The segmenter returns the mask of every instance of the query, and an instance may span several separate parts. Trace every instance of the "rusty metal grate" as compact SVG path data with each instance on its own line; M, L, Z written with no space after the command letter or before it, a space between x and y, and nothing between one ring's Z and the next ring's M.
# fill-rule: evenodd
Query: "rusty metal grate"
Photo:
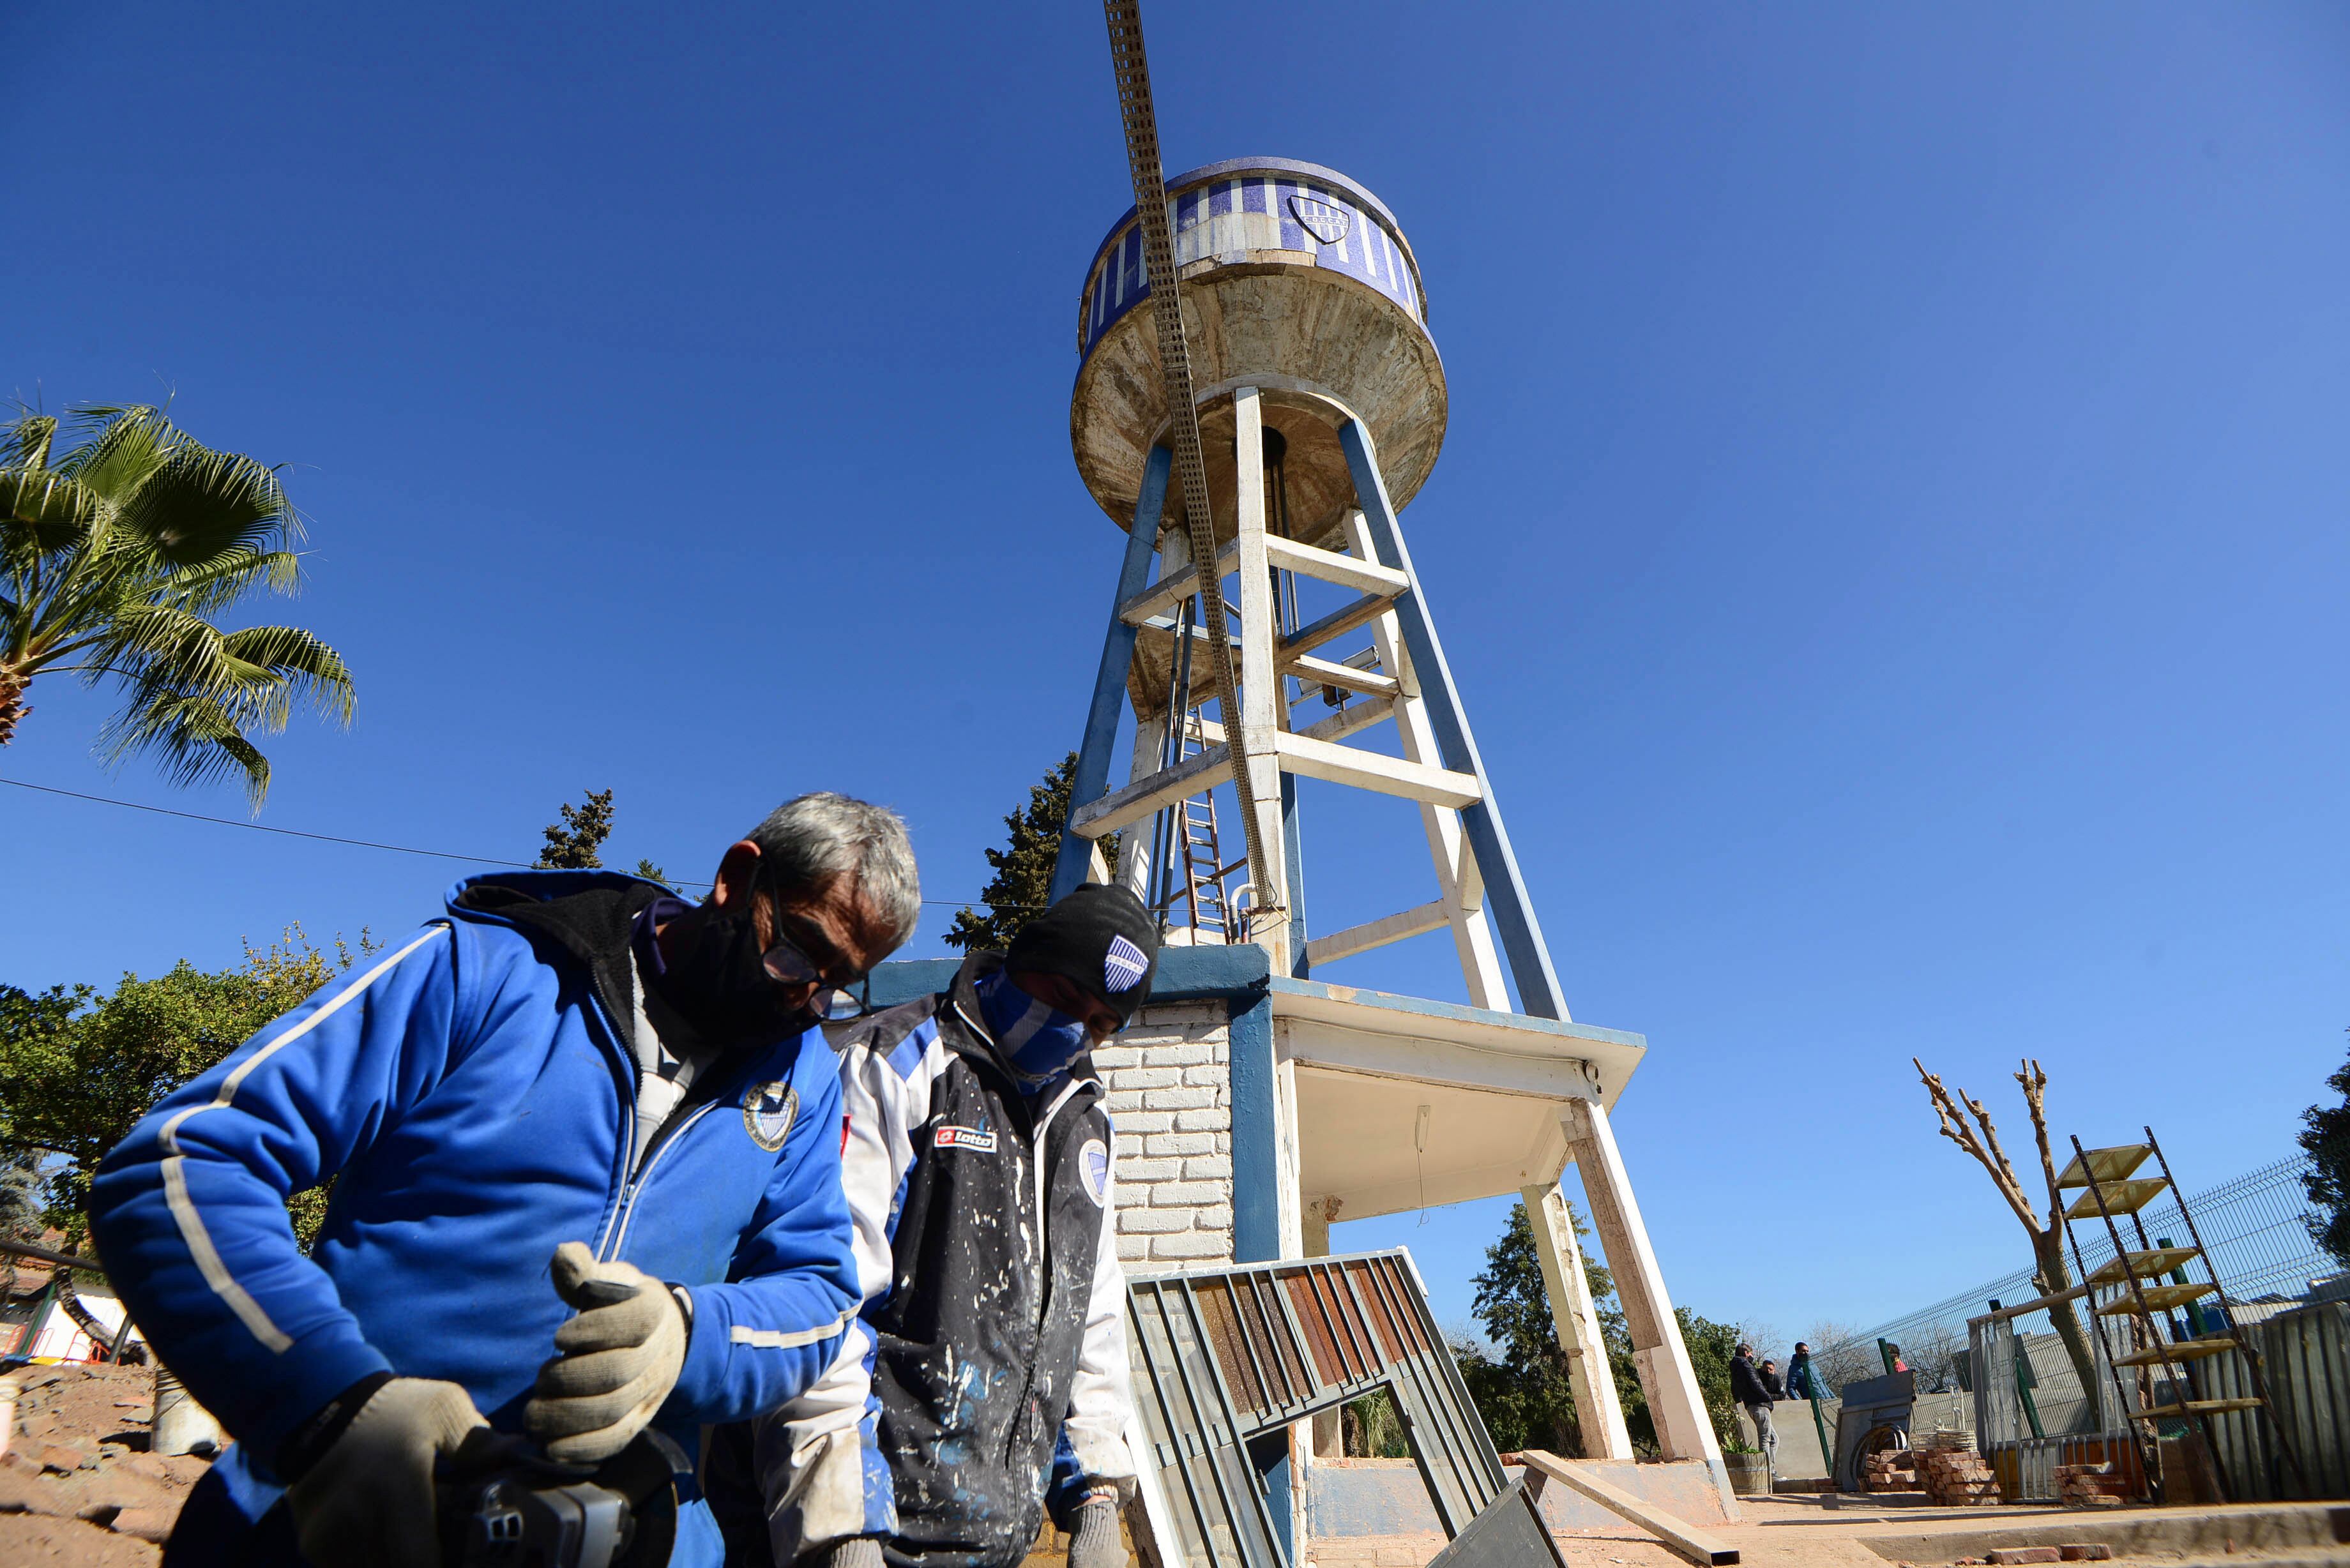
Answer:
M1501 1464L1429 1309L1406 1254L1396 1251L1335 1258L1237 1266L1134 1280L1128 1290L1135 1400L1178 1540L1173 1544L1183 1565L1286 1568L1257 1463L1250 1453L1295 1423L1377 1391L1387 1390L1400 1415L1420 1474L1448 1535L1458 1536L1506 1492Z

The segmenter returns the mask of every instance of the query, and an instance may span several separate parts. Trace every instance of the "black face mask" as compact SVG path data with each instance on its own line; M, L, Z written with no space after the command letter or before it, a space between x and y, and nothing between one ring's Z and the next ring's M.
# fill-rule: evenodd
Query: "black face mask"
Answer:
M820 1021L815 1002L821 987L797 1007L786 1005L783 989L765 972L750 898L725 908L705 903L678 917L672 925L685 928L675 957L669 960L659 985L664 1001L714 1045L769 1044L799 1033Z

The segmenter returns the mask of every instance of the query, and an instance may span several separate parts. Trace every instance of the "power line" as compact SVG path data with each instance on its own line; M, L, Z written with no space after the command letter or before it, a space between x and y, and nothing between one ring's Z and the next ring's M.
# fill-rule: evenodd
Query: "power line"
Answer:
M64 797L215 825L341 845L425 857L526 869L535 868L530 863L384 843L350 837L291 829L122 800L1 777L0 784ZM925 898L922 904L960 909L980 908L975 902ZM709 887L707 883L683 882L677 886ZM1029 906L1005 906L1024 909Z

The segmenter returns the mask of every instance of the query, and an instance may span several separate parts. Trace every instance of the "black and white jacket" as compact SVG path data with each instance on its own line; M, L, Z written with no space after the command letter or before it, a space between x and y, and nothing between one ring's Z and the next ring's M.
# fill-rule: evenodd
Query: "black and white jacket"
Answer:
M1124 1280L1115 1249L1115 1136L1087 1056L1063 1081L1031 1099L995 1065L972 986L1002 960L981 953L965 961L950 992L829 1029L841 1067L844 1112L843 1179L853 1212L864 1308L823 1379L757 1429L753 1454L776 1563L805 1562L847 1536L876 1535L897 1568L1003 1568L1022 1559L1036 1537L1048 1499L1063 1519L1084 1490L1107 1482L1132 1490Z

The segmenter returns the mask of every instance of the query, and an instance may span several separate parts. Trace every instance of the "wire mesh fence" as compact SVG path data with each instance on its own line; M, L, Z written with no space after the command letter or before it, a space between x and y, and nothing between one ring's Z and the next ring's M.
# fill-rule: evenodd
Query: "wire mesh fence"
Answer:
M2239 1321L2258 1320L2304 1304L2321 1282L2344 1274L2343 1264L2317 1246L2309 1221L2317 1215L2303 1179L2315 1168L2308 1157L2296 1154L2187 1198L2216 1274ZM1897 1348L1903 1363L1915 1372L1920 1393L1960 1391L1965 1386L1970 1319L1983 1314L1993 1299L2015 1303L2048 1293L2027 1267L1841 1339L1812 1346L1815 1364L1834 1386L1885 1371L1880 1344ZM2078 1259L2067 1258L2074 1282L2114 1259L2114 1246L2097 1220L2074 1223ZM2186 1241L2187 1229L2177 1196L2167 1193L2137 1217L2155 1245ZM2078 1387L2074 1357L2060 1351L2031 1351L2035 1370L2043 1355L2063 1355L2063 1379ZM2030 1328L2049 1345L2063 1345L2054 1322ZM2124 1220L2124 1241L2133 1248L2140 1244Z

